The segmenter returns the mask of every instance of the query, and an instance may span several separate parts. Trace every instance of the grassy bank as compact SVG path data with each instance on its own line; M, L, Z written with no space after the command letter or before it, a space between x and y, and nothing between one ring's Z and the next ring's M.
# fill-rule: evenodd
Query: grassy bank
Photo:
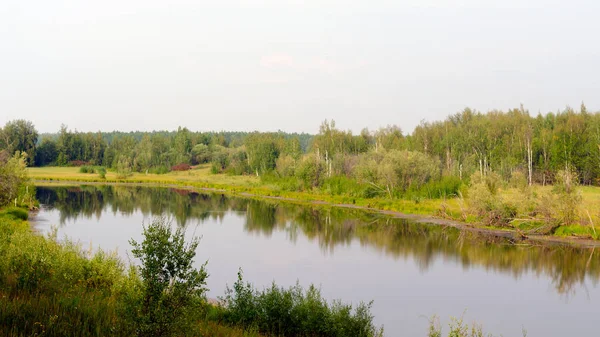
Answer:
M440 199L417 198L405 199L378 197L368 198L336 192L327 193L322 190L313 190L300 192L287 190L274 183L266 182L255 176L237 176L222 174L211 174L208 164L188 171L159 174L134 173L125 179L120 178L115 172L108 172L103 179L98 174L80 173L77 167L55 167L27 168L31 179L53 183L70 182L151 184L185 186L194 188L215 189L228 193L256 197L270 197L293 202L320 202L335 205L342 205L415 215L419 215L457 221L469 227L516 232L516 236L531 235L539 236L538 228L543 228L549 221L533 217L512 221L510 225L499 226L487 223L471 212L469 200L457 197ZM600 212L596 211L600 201L600 188L588 186L580 187L582 197L580 203L580 222L567 225L558 224L551 234L556 237L592 239L598 239L600 230L596 230L595 224L600 223ZM521 204L522 192L516 188L507 187L499 188L498 199L505 203ZM533 198L551 194L552 186L534 186L531 192Z
M397 211L409 214L432 215L436 214L443 208L450 216L459 217L461 210L460 199L434 200L428 199L410 200L379 198L366 198L313 191L296 192L286 191L274 184L263 183L257 176L232 176L224 174L211 174L209 165L205 165L189 171L179 172L171 172L164 174L154 174L134 173L126 179L120 179L116 173L108 172L105 179L100 178L98 174L90 174L80 173L76 167L54 167L28 168L28 173L31 179L56 183L63 182L127 183L146 183L185 186L200 188L212 188L234 193L247 193L259 196L270 196L294 199L300 201L321 201L336 204L349 204L383 210Z
M243 280L240 272L237 280L224 298L225 306L209 304L205 297L205 280L207 276L203 268L197 271L190 269L195 255L195 241L185 243L183 233L178 230L172 233L171 225L162 218L155 219L144 231L145 240L139 244L133 242L132 254L142 262L140 267L127 267L116 255L84 250L79 245L68 242L57 243L55 234L45 237L34 233L29 226L27 209L10 207L0 209L0 336L237 336L241 337L276 336L352 336L373 337L382 335L373 325L369 306L361 303L355 308L337 301L329 304L313 286L306 290L298 286L288 289L274 286L259 292ZM187 278L198 281L188 283Z
M131 279L126 275L124 265L116 256L100 252L93 253L82 249L77 245L70 243L58 244L54 236L44 237L33 233L27 220L28 214L26 209L12 207L0 210L0 336L128 336L135 335L135 331L121 318L124 309L123 295L130 291ZM190 335L201 336L259 336L252 333L245 333L243 329L233 328L206 321L198 321L197 332Z

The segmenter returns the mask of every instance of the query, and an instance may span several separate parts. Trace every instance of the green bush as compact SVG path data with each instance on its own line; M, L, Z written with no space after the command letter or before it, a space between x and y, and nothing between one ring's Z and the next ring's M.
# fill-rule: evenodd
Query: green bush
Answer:
M163 166L158 166L150 168L148 171L149 173L156 174L165 174L170 172L169 168L167 166L161 165Z
M122 267L120 262L115 256L102 253L92 255L81 250L79 246L68 242L57 244L55 236L45 237L33 233L27 223L13 218L14 210L8 209L0 212L0 335L29 336L41 335L46 336L94 336L123 335L120 330L121 320L115 313L115 299L112 290L122 277Z
M355 309L348 305L335 300L331 305L322 297L320 291L312 285L306 291L298 285L287 289L279 287L274 284L269 288L262 291L255 290L249 283L244 283L241 270L239 270L237 279L232 288L227 288L223 309L219 318L232 325L256 329L262 333L275 336L351 336L355 337L370 336L383 336L383 330L374 326L373 317L370 312L371 304L360 303Z
M0 212L0 216L5 215L10 217L16 220L27 220L29 214L27 210L23 208L17 207L8 207Z
M85 165L80 167L79 170L80 173L91 174L96 173L96 169L92 166Z
M144 239L141 243L131 240L133 256L141 261L141 265L137 271L142 279L138 298L133 296L129 310L135 325L137 335L144 336L162 336L183 335L189 330L194 311L198 311L204 298L207 274L204 265L198 270L193 267L195 251L199 243L198 238L193 238L191 242L186 244L183 228L179 228L173 233L170 224L165 218L155 218L149 226L145 227L143 233Z
M463 183L458 177L452 176L445 176L438 180L432 180L428 182L419 188L408 191L407 195L415 195L426 198L433 199L448 198L452 198L458 196Z
M351 179L344 176L332 176L334 177L324 178L321 188L325 193L332 195L362 196L364 193L365 187L357 182L355 179Z
M100 169L99 167L97 171L98 173L100 178L102 179L106 179L106 169L104 167L100 167Z

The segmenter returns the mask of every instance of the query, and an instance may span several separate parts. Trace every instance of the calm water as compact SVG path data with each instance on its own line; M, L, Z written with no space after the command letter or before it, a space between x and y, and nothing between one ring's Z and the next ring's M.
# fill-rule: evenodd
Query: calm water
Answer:
M521 336L522 326L528 330L528 336L596 336L598 329L595 321L600 313L600 291L597 284L600 276L600 259L594 250L555 247L549 248L511 245L504 241L466 234L452 228L416 224L362 211L308 207L202 194L177 189L115 186L72 186L74 187L38 188L38 198L43 206L34 221L36 228L47 233L55 225L60 236L81 242L84 246L117 251L124 259L128 258L129 238L141 239L142 224L159 215L171 217L174 226L184 226L190 235L202 236L196 260L198 265L208 260L210 298L224 295L225 284L233 284L239 267L244 270L245 279L259 287L268 286L273 281L283 286L318 284L326 298L355 302L374 300L373 313L379 325L384 325L386 336L426 336L429 316L436 314L447 320L449 316L459 316L466 310L465 320L480 322L487 331L506 336Z

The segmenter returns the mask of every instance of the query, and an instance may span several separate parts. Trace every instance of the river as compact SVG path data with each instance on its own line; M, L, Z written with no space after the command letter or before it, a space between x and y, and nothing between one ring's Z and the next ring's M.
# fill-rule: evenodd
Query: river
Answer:
M321 287L324 297L353 303L374 301L372 309L376 324L384 326L386 336L426 336L429 318L436 313L446 325L450 316L464 316L466 322L476 321L484 326L484 331L506 336L522 336L522 328L526 329L529 336L596 336L596 319L600 313L600 260L595 250L557 246L514 245L504 239L483 236L437 225L418 224L367 211L320 206L303 206L283 202L254 200L171 188L96 185L82 186L37 187L37 196L42 206L32 222L37 230L45 234L56 228L59 238L77 241L86 248L115 251L126 261L130 261L130 238L141 240L142 225L158 215L168 217L174 226L184 226L187 234L201 237L196 259L198 267L207 260L209 297L215 298L224 294L226 285L234 283L238 269L242 268L245 279L261 289L274 282L283 286L314 284Z

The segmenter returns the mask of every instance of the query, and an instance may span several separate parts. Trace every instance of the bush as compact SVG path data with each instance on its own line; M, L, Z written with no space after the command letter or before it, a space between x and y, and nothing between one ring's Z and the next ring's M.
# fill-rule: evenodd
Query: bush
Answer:
M189 164L185 163L181 163L171 167L171 170L174 171L186 171L191 169L191 167Z
M79 172L82 173L91 174L96 173L96 169L92 166L84 165L79 168Z
M237 281L233 284L233 289L227 288L222 315L222 319L229 324L257 329L259 332L275 336L351 336L355 337L382 336L383 330L374 326L373 317L370 312L371 303L367 304L361 303L353 310L352 306L336 301L330 304L322 297L320 292L315 286L310 286L306 291L298 285L287 289L279 287L274 284L269 288L262 291L257 291L248 283L244 283L240 269Z
M556 205L557 217L561 224L567 225L571 225L575 223L579 220L579 213L582 196L580 191L577 187L579 182L577 174L574 170L559 170L556 175L556 180L554 185L553 192L558 196L558 202Z
M0 151L0 206L11 204L16 206L21 205L27 206L31 209L35 207L34 188L30 183L26 170L27 154L18 152L13 157L9 157L6 151Z
M120 156L116 166L117 176L118 179L126 179L131 176L133 175L131 163L131 161L129 157L123 155L121 156Z
M302 182L302 186L304 190L312 189L314 187L318 187L322 184L325 177L325 173L326 169L324 165L321 161L316 159L312 156L308 156L303 159L296 169L295 176Z
M133 315L137 334L143 336L160 336L183 335L191 323L190 318L193 312L198 310L204 298L207 274L205 270L205 264L198 270L193 267L193 262L199 242L197 238L193 238L191 242L186 245L183 229L179 228L173 233L170 225L165 218L155 218L148 227L144 227L143 233L144 239L141 243L131 240L133 257L140 259L141 265L137 271L141 277L140 296L132 298L128 312Z
M523 172L519 171L515 171L511 173L511 175L509 183L510 187L514 188L523 189L527 187L528 183L527 178Z
M496 226L508 226L517 214L517 207L511 203L505 202L490 189L498 189L493 185L488 184L485 180L479 180L479 181L471 185L468 191L470 210L487 225Z
M100 178L102 179L106 179L106 169L104 167L100 167L100 169L99 167L97 171L98 173Z
M452 176L445 176L438 180L434 180L430 181L421 187L417 189L412 190L408 192L411 195L415 195L431 199L450 198L458 196L463 183L458 177Z
M0 216L5 215L10 217L16 220L22 220L24 221L28 219L29 214L27 210L22 208L16 207L8 207L0 212Z

